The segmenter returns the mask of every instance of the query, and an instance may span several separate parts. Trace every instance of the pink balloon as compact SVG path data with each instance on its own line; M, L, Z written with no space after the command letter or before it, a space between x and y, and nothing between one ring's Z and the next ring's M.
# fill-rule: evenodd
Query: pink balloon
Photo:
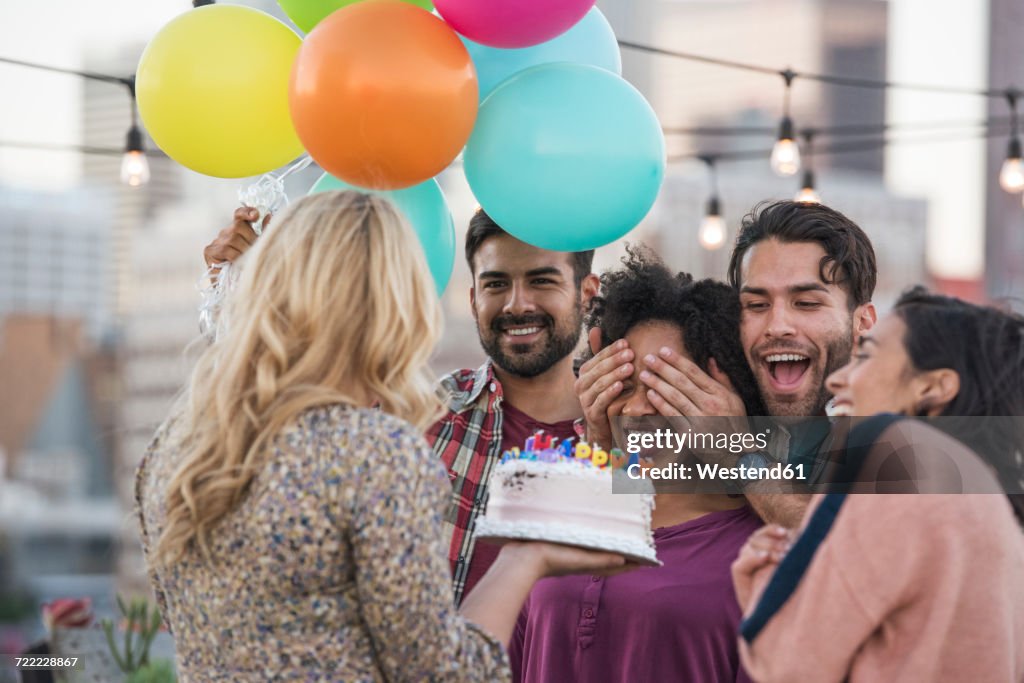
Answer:
M434 0L435 9L453 29L470 40L492 47L505 48L524 48L542 43L561 35L577 23L593 6L596 0Z

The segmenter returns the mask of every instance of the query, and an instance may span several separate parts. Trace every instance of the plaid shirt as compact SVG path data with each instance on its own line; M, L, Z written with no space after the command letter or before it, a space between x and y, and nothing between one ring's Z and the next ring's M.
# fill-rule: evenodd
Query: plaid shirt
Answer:
M474 527L477 519L485 508L491 471L500 462L503 418L502 408L503 392L500 382L495 378L492 364L489 359L477 370L465 369L455 371L440 379L449 412L426 432L426 439L447 469L453 490L450 503L444 518L444 525L450 539L449 559L451 564L456 605L461 602L475 545ZM581 434L582 420L577 425L577 432Z

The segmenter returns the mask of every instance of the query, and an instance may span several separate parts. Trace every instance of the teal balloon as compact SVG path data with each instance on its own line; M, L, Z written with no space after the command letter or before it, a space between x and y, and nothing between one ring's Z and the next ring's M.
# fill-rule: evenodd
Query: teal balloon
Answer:
M610 24L598 8L594 7L574 26L566 32L551 40L534 46L520 49L506 49L490 47L476 43L460 35L476 67L481 101L505 80L526 69L548 63L565 62L588 64L621 75L621 56L616 37Z
M351 185L326 173L317 180L308 194L331 190L353 190L384 197L393 202L418 235L439 296L444 292L451 275L455 259L456 238L452 216L444 196L437 182L432 179L414 186L398 190L386 191L371 190Z
M650 105L633 86L612 73L593 66L560 63L535 67L516 75L497 88L481 105L475 127L464 153L465 175L478 202L495 222L518 239L544 249L563 251L588 250L613 242L634 228L650 210L660 190L665 170L665 144L660 124Z

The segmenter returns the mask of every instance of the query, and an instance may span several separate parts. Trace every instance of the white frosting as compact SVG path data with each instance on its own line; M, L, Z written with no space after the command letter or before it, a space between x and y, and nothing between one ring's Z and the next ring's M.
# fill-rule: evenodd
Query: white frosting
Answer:
M544 540L622 553L640 561L657 564L651 528L652 493L613 494L612 471L574 462L545 463L537 461L512 460L496 467L489 486L490 494L485 516L477 522L475 533L480 537Z

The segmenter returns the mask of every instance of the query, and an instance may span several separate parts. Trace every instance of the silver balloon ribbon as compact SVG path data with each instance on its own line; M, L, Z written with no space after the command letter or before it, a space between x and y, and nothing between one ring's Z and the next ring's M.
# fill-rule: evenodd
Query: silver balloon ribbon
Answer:
M200 333L211 342L216 340L224 329L221 314L226 296L234 288L238 271L230 262L213 263L196 284L200 294L199 321ZM259 215L251 224L258 238L262 234L263 222L267 215L278 212L288 205L289 201L284 189L284 181L288 176L305 168L312 163L312 158L307 155L282 171L264 174L256 181L239 189L238 198L242 206L256 209Z

